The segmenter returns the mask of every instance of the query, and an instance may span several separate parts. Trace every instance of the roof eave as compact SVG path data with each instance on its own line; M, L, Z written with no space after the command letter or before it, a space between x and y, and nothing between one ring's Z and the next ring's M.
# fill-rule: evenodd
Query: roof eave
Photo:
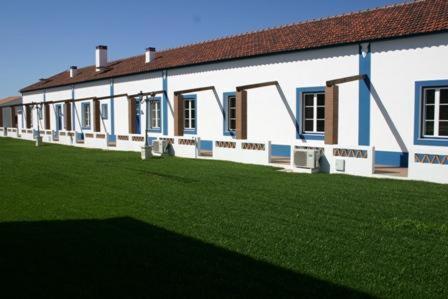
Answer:
M440 30L404 35L400 35L389 37L374 39L368 39L351 42L338 43L327 45L321 46L302 49L289 50L274 52L252 55L240 57L214 60L198 63L187 64L178 66L159 68L137 72L134 72L126 74L99 78L95 79L91 79L75 82L51 86L28 89L28 87L23 88L18 91L22 94L29 92L44 90L48 88L54 88L73 85L74 84L79 84L104 80L109 80L109 79L126 77L139 74L150 73L166 70L178 69L187 67L232 61L267 56L278 55L290 53L308 51L320 49L345 46L369 42L376 42L380 41L393 40L403 38L408 38L425 35L445 33L448 32L448 29L444 29ZM31 86L35 84L29 85Z

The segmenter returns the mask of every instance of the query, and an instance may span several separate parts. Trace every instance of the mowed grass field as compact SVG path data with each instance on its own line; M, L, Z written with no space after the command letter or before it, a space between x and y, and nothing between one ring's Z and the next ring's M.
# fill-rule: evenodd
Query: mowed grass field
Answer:
M37 149L32 142L0 138L0 261L2 297L89 298L105 297L126 298L159 297L340 297L391 297L448 298L448 186L410 181L385 180L326 174L305 175L282 173L273 168L217 161L184 159L169 157L140 161L139 153L102 151L47 144Z

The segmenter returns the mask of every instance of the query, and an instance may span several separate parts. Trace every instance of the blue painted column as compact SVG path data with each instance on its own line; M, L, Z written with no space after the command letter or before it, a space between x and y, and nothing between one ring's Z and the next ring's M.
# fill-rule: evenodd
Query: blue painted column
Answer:
M114 99L114 81L113 78L110 82L110 116L111 114L110 121L110 133L107 137L107 142L116 142L115 127L115 118Z
M359 145L370 146L370 108L371 104L370 97L371 73L371 47L369 43L359 45L359 74L367 75L367 79L359 81L359 124L358 141Z
M72 104L72 131L76 131L76 111L75 102L73 101ZM75 98L75 85L72 85L71 94L71 96L72 100L76 99Z
M168 71L166 70L162 72L163 88L164 91L163 96L162 111L163 109L163 135L168 135L168 99L167 95L168 91Z

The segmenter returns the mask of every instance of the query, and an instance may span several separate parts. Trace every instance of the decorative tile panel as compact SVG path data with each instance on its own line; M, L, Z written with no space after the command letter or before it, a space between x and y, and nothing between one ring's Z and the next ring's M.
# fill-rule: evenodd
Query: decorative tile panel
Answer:
M368 154L367 150L352 149L348 149L334 148L333 151L333 155L335 156L344 157L357 158L361 158L365 159L368 158Z
M195 140L191 139L178 139L178 144L183 145L189 145L194 146L195 144Z
M216 147L224 148L228 148L235 149L236 147L236 142L226 141L216 141L215 144Z
M118 140L124 141L128 141L129 140L129 136L127 135L119 135L117 136Z
M265 151L265 144L263 143L242 143L242 149L246 150L250 150Z
M414 156L415 160L416 163L431 164L448 165L448 155L444 155L426 154L420 154L416 153Z
M87 138L94 138L94 134L92 133L86 133L85 136Z
M101 139L105 139L105 134L96 134L96 138Z

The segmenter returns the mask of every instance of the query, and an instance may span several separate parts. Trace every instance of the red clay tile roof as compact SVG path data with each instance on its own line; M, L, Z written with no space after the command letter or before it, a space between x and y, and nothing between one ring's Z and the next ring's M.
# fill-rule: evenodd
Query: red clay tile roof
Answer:
M20 100L21 100L22 97L20 96L12 96L8 97L5 98L1 99L0 100L0 107L7 104Z
M21 92L25 92L35 90L126 75L167 69L185 66L249 57L339 45L422 34L448 31L448 0L425 0L391 6L333 17L289 25L200 43L157 52L154 61L145 64L144 55L127 58L109 63L110 70L102 72L95 72L95 65L79 69L77 75L73 78L69 78L69 71L65 71L49 78L44 82L38 82L22 89Z

